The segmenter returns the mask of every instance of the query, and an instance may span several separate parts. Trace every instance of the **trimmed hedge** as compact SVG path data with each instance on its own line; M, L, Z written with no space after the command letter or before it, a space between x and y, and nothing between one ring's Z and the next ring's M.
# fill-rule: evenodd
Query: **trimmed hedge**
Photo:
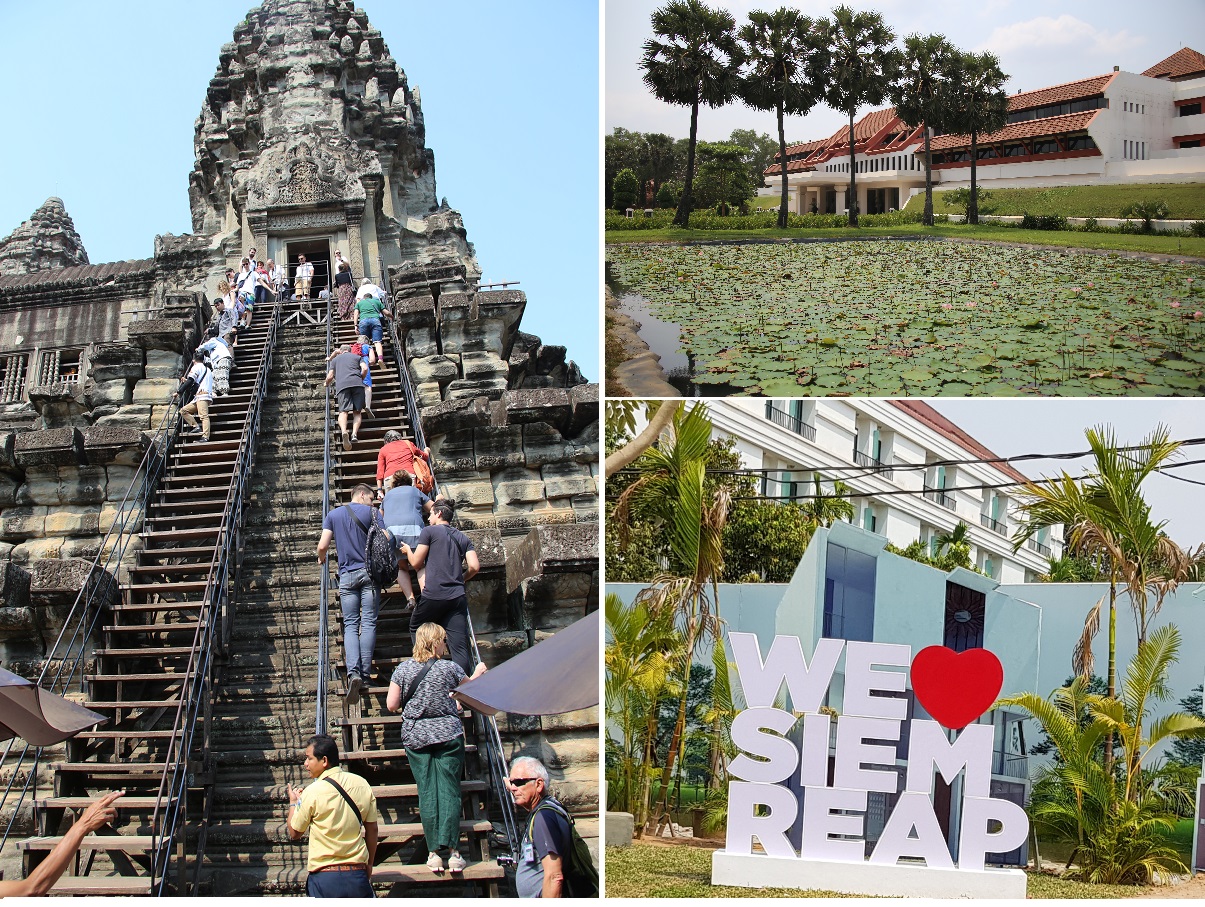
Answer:
M707 211L694 211L689 218L689 229L718 231L772 229L777 226L777 211L766 211L744 215L721 216ZM675 212L668 210L655 210L650 217L639 211L631 219L619 214L607 213L604 226L607 231L626 231L671 228ZM810 214L802 215L791 213L788 217L787 229L842 229L848 227L848 217L843 214ZM920 212L898 211L889 213L859 216L859 224L866 227L920 224L924 216ZM934 218L939 223L948 223L948 216L940 215Z

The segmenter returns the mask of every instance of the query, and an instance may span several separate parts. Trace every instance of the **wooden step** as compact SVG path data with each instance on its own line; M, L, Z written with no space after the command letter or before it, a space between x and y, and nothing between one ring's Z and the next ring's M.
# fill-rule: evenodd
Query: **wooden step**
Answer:
M162 623L119 625L108 625L102 626L102 632L109 633L120 633L137 632L156 633L179 632L190 631L195 632L198 627L204 624L195 620L176 623Z
M384 760L399 760L407 757L405 749L398 749L358 750L343 753L340 758L345 761L368 763ZM475 744L465 744L465 753L476 753L478 748Z
M180 700L174 699L172 700L129 700L115 701L111 700L99 701L91 700L85 702L85 707L94 710L102 711L123 709L128 710L142 710L160 708L174 710L179 706Z
M38 801L39 808L47 809L63 808L84 810L93 803L99 795L90 796L55 796L43 798ZM157 796L146 796L126 795L118 799L113 805L118 810L140 811L153 809L160 801ZM165 806L176 798L164 798L163 802Z
M155 836L147 835L85 835L80 845L80 850L113 851L128 853L139 853L151 850L154 846ZM62 836L31 837L17 842L19 850L51 850L62 840Z
M203 592L208 586L208 580L197 580L166 583L153 583L125 584L121 586L122 591L127 591L132 594L181 594Z
M133 738L148 739L170 739L176 733L172 730L150 730L134 728L114 730L92 731L81 732L75 735L75 739L128 739Z
M149 646L144 647L102 648L95 649L95 654L99 657L134 658L159 657L182 657L190 655L192 651L192 646Z
M189 611L194 610L199 610L208 605L203 601L162 601L154 603L141 602L125 603L111 606L111 610L117 612L151 612L181 610Z
M388 861L373 868L372 881L374 885L401 882L439 883L456 882L461 880L474 881L504 878L505 870L496 861L468 863L463 873L434 873L424 865L405 865L395 861Z
M87 681L95 683L164 681L162 682L182 681L188 679L192 676L189 672L165 672L161 673L121 674L85 674L84 676Z
M50 890L49 894L71 896L79 895L104 896L150 896L153 890L150 876L66 876L61 877Z
M421 822L411 823L387 824L382 823L378 825L378 840L399 839L407 839L423 834L423 828ZM474 833L488 833L492 831L492 822L487 820L471 820L459 822L461 834L467 835L471 838Z

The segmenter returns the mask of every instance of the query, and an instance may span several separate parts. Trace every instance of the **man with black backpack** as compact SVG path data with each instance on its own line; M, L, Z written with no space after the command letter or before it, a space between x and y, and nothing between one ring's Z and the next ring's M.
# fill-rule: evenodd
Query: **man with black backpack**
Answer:
M520 853L516 865L516 886L519 897L528 898L575 897L599 897L598 876L587 845L580 836L568 811L550 794L548 769L537 759L523 756L512 761L507 784L516 805L530 814L525 821Z
M334 509L326 515L317 551L317 563L324 566L332 539L336 544L339 574L339 590L344 628L344 649L346 658L348 683L347 702L355 702L368 683L374 649L382 583L372 575L370 559L370 532L386 545L387 558L391 558L395 579L397 563L381 517L373 506L374 488L365 484L358 484L352 490L350 503Z
M370 881L377 848L379 814L372 788L364 778L341 769L337 743L330 736L318 735L310 738L305 752L304 767L315 783L304 789L288 786L289 805L286 824L290 840L301 840L308 830L310 836L306 892L309 897L374 898Z

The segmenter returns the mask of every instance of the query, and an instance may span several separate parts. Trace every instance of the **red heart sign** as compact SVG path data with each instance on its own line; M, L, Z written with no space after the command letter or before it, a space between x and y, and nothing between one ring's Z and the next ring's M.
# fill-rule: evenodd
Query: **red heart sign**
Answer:
M953 730L961 729L973 722L988 709L997 698L1003 684L1003 669L998 657L986 649L974 648L959 653L944 646L929 646L916 653L911 666L911 683L917 699L929 714L945 728Z

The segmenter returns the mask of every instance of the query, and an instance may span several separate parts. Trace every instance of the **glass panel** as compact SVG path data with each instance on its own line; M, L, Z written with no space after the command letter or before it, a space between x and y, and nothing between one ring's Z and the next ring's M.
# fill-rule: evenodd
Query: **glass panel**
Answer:
M875 557L830 542L827 546L825 585L825 603L823 635L827 637L871 642L873 635L875 580L876 561Z

